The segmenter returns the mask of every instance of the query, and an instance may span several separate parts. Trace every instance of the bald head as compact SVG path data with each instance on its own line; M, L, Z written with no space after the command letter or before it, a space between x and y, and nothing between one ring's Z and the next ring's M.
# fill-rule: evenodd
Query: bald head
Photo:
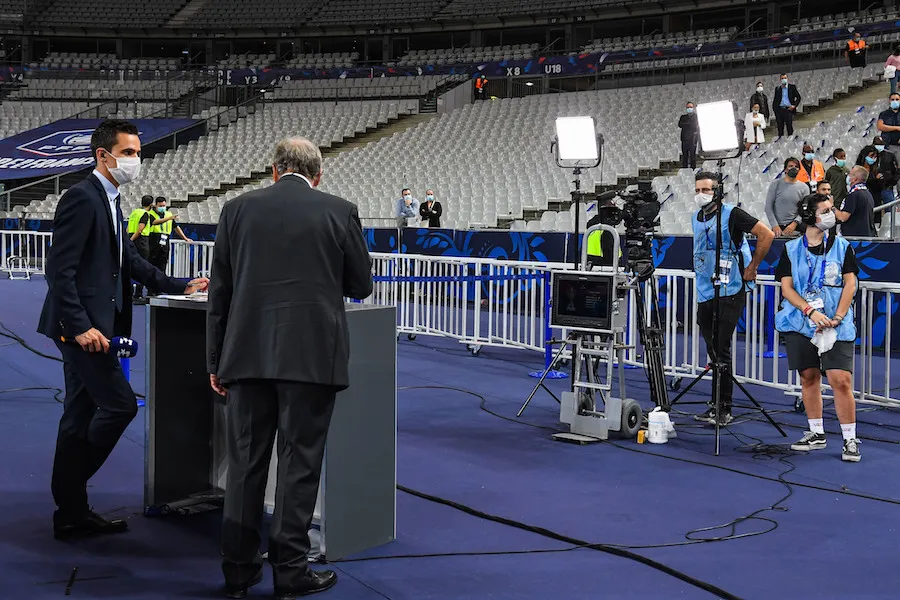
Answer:
M851 184L862 182L867 180L868 176L868 171L865 167L857 165L851 168L849 175Z
M294 173L305 176L314 186L318 185L322 172L322 156L319 148L308 139L301 137L292 137L283 140L276 145L273 163L273 176L276 181L287 173Z

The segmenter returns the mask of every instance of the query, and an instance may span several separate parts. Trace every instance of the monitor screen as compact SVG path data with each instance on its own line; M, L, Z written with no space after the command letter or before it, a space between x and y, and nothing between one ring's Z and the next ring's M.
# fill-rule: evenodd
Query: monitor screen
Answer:
M575 329L609 331L611 327L611 318L613 299L613 274L553 273L551 326Z

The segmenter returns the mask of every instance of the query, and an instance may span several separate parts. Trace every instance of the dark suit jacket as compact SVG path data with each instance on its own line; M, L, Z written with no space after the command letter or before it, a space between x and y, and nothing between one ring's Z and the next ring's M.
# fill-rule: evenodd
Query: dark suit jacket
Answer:
M796 107L800 105L801 100L801 96L794 84L788 83L788 97L790 104ZM774 112L777 113L781 110L781 101L784 88L782 85L778 85L773 94L773 98L772 107Z
M107 337L131 335L132 312L131 307L131 279L136 280L153 290L177 294L184 293L185 285L166 276L141 257L127 234L123 223L121 233L124 244L121 270L118 265L119 258L107 195L100 181L93 174L68 190L59 201L54 218L52 242L47 259L46 278L48 289L37 331L56 340L62 336L71 339L94 327ZM116 296L121 297L122 313L116 310ZM118 217L120 224L124 221L120 212Z
M286 175L272 186L241 195L224 206L218 223L211 271L207 315L207 365L209 373L218 375L222 380L266 379L330 385L343 389L349 385L349 338L343 297L362 299L372 294L372 267L355 204L313 189L300 177Z
M440 218L442 215L442 207L439 201L434 201L430 210L428 208L428 201L421 203L419 211L422 219L428 221L428 227L440 228Z

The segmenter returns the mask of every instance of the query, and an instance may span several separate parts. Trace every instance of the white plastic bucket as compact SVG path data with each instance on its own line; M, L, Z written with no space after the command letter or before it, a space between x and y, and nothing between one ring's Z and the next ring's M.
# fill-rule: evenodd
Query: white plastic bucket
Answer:
M648 415L648 443L663 444L668 441L668 434L669 422L668 413L657 407Z

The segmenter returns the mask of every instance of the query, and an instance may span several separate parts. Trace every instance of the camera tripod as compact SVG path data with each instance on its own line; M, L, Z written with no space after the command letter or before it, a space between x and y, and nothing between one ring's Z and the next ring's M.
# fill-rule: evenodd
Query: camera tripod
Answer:
M721 217L724 194L722 169L725 161L718 159L717 184L714 194L713 203L715 204L716 236L715 262L711 279L714 290L712 310L712 344L706 342L711 361L699 375L670 402L668 409L677 403L700 381L712 371L712 395L715 412L715 456L720 454L720 439L722 400L722 378L727 378L740 389L755 407L783 437L787 437L786 433L732 373L730 366L721 360L716 351L720 337L719 324L721 313L721 288L724 283L721 276L722 252L722 229L725 225ZM706 404L706 402L684 402L684 404Z
M652 277L655 271L652 260L648 261L629 262L628 266L633 275L636 302L637 324L639 336L643 349L645 371L650 388L651 400L657 405L668 411L669 407L668 394L665 379L664 363L662 353L665 346L664 334L662 328L656 284ZM642 284L649 289L649 321L645 310L646 302Z

